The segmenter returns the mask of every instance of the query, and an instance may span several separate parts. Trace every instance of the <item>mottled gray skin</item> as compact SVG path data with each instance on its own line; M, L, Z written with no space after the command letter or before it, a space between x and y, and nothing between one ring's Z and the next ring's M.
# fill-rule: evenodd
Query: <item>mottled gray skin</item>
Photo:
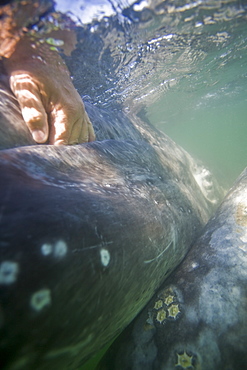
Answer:
M220 195L208 172L170 139L135 117L132 123L123 113L116 111L106 111L87 104L86 108L94 125L98 141L82 145L57 147L44 145L35 145L22 119L16 102L6 90L0 90L1 131L0 142L0 245L0 360L3 369L77 369L90 356L121 332L145 305L163 281L182 259L218 201Z
M247 339L247 167L228 194L213 218L208 223L202 235L191 249L183 262L168 278L159 291L142 312L117 340L107 353L99 366L99 369L136 370L180 370L184 369L207 370L235 370L247 368L247 353L246 349Z

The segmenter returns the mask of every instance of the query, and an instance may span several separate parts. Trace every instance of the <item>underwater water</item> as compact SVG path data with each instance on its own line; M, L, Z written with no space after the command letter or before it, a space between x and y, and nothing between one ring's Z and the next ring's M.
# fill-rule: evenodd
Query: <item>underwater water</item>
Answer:
M83 97L99 105L136 113L148 120L208 167L225 187L229 188L247 164L247 1L181 1L155 1L140 1L136 3L124 1L70 1L70 10L73 17L73 5L83 4L83 19L77 13L79 45L68 64L73 76L75 86ZM91 363L86 364L82 369L94 369L97 358ZM88 8L90 17L86 18Z
M247 130L247 5L246 1L159 1L140 1L128 7L131 1L117 1L96 0L92 1L70 1L70 14L73 18L73 3L77 12L76 18L80 29L79 36L79 48L68 63L74 78L74 84L85 99L89 99L96 104L106 106L119 104L122 110L139 112L154 125L167 134L195 157L200 160L212 170L220 182L228 189L247 164L247 148L246 144ZM65 11L64 2L61 0L61 10ZM78 12L81 8L81 18ZM78 69L78 59L81 63Z

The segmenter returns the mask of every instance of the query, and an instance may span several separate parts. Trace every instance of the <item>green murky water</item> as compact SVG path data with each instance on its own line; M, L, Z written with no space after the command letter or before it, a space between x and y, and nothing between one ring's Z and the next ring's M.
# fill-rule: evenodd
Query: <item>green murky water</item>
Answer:
M230 37L230 32L224 31L232 40L225 49L218 45L217 50L208 51L206 56L202 63L195 63L193 67L198 67L198 71L194 72L193 76L187 76L175 86L160 96L158 100L147 108L147 116L154 125L166 133L195 157L201 160L212 170L219 180L229 187L234 181L247 164L247 147L246 143L247 133L247 26L243 31L241 26Z
M125 109L145 112L146 118L163 131L195 157L205 163L225 187L229 188L247 164L247 5L246 1L198 1L192 2L174 0L176 1L149 1L147 6L141 10L134 6L108 19L95 21L84 29L82 48L87 48L89 61L86 68L93 68L87 72L94 78L93 83L87 85L82 79L82 71L78 72L74 69L74 83L82 95L88 95L97 104L107 106L117 102ZM94 358L80 370L93 370L102 352ZM94 59L91 67L90 60L93 55Z
M195 157L201 160L212 170L217 178L227 187L231 185L247 164L247 106L246 95L240 96L234 99L227 98L223 96L218 100L217 104L197 107L197 96L192 96L188 99L185 92L181 92L179 98L183 103L178 108L176 102L178 95L172 93L160 98L160 100L148 109L148 117L153 123L188 151Z

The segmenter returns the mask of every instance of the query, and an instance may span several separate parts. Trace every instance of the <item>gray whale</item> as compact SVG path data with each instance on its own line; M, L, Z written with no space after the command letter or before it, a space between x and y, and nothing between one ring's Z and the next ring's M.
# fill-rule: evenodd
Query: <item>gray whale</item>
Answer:
M2 87L0 93L0 131L0 272L0 353L1 369L77 369L93 354L122 331L145 305L163 281L183 258L220 199L221 191L207 170L170 139L137 117L128 118L122 111L101 109L86 103L86 108L95 128L98 141L76 146L58 147L43 145L35 145L22 119L16 102L6 88Z
M247 260L247 167L236 181L214 216L210 219L203 232L189 252L184 260L165 282L142 312L120 336L108 351L98 368L100 370L126 369L145 370L199 369L203 370L244 369L247 364L247 354L246 350L247 336L247 286L246 282Z

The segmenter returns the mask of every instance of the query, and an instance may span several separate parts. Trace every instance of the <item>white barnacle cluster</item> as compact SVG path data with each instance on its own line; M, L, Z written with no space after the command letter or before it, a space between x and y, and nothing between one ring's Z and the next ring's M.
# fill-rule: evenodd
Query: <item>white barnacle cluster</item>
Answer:
M68 247L64 240L60 240L53 244L48 243L44 243L41 247L41 254L45 256L52 255L57 258L61 258L65 256L67 254L68 250Z
M17 262L11 261L5 261L0 264L0 284L4 285L8 285L13 283L17 280L17 276L19 272L19 266Z
M180 316L181 314L180 303L179 305L177 294L171 287L163 291L159 294L158 299L154 304L153 311L154 309L153 316L159 324L163 324L168 320L172 320L176 321Z
M109 265L111 256L110 255L109 251L107 249L103 248L100 251L100 256L101 262L104 267L107 267Z

